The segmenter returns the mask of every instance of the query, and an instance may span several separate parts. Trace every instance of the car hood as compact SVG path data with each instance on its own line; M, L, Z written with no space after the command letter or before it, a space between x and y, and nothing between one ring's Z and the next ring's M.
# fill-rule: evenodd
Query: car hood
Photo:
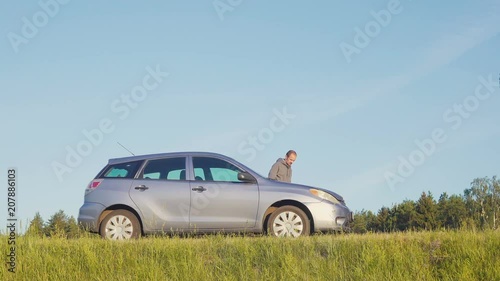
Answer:
M301 189L305 190L314 189L320 190L329 194L333 196L338 200L341 202L345 202L342 196L330 190L322 188L300 184L282 182L266 179L265 180L274 186L281 186L289 188L294 188Z

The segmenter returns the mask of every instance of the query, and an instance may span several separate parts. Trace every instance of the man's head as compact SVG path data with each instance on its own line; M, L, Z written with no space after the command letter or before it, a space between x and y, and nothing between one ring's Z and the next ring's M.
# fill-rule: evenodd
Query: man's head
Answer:
M295 162L297 155L297 154L294 150L290 150L286 153L285 162L288 166L290 166Z

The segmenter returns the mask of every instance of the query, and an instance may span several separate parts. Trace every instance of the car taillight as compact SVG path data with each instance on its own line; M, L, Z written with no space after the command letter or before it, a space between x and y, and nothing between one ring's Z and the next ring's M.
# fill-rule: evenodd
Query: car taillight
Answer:
M102 179L94 179L96 180L92 180L87 187L85 191L85 194L87 194L94 190L99 186L102 181Z
M91 181L90 185L89 183L89 188L92 189L94 189L98 187L102 181L102 179L98 180L95 180Z

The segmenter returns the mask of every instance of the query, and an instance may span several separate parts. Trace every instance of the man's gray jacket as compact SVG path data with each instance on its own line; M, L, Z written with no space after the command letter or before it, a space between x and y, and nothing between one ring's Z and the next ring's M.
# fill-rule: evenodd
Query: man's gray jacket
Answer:
M280 157L272 167L269 173L268 178L274 180L276 180L284 182L291 182L292 172L291 166L290 166L286 164L284 159Z

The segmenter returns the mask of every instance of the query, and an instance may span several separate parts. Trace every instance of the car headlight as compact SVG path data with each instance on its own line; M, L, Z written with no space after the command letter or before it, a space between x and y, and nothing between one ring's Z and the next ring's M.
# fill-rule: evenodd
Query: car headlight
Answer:
M310 193L320 198L328 201L334 204L340 204L339 200L333 196L332 195L320 190L314 189L309 189Z

